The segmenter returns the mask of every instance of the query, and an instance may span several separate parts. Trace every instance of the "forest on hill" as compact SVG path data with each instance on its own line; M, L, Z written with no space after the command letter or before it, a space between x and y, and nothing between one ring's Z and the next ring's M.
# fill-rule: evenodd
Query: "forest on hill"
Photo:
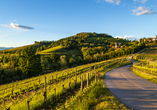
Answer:
M49 70L54 71L58 70L72 67L83 64L105 60L106 60L118 57L131 54L140 50L145 47L145 42L131 41L125 39L115 38L111 36L106 34L90 33L83 32L77 34L73 36L68 37L55 41L37 41L32 45L25 46L17 48L0 51L0 84L8 83L9 82L13 81L20 80L41 74L44 74L44 71L48 71Z

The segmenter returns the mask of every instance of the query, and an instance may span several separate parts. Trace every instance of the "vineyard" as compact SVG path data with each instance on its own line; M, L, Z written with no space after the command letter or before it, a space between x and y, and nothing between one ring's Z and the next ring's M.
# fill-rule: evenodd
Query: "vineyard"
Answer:
M154 83L157 83L157 50L151 49L147 49L146 51L142 53L135 56L134 57L133 59L137 61L141 61L138 63L133 65L132 70L133 72L141 77L146 79Z
M122 58L118 58L120 59L114 59L100 62L94 63L78 66L75 68L71 68L60 71L58 71L51 73L28 79L20 81L10 83L10 84L1 85L0 88L0 109L3 110L7 109L14 110L22 110L20 109L26 110L30 110L39 109L44 107L48 109L53 108L54 110L57 106L61 106L58 104L64 102L64 100L67 100L68 105L66 104L62 107L65 108L71 108L69 107L76 104L70 104L73 102L68 102L68 101L74 100L77 95L78 93L78 95L82 94L82 90L85 93L89 93L86 91L90 91L94 90L90 88L94 88L96 87L100 88L103 87L103 78L104 72L102 73L100 72L106 70L110 70L114 65L118 65L119 66L122 64L129 63L128 59ZM110 95L111 99L113 99L113 101L117 101L114 97ZM121 105L120 108L125 108L124 105ZM76 96L72 97L71 96L76 93ZM120 105L119 101L116 105ZM65 99L66 98L67 98L70 97L69 100ZM111 100L107 98L108 101L112 101ZM102 74L97 74L99 72ZM109 91L105 93L109 93ZM50 105L52 106L47 106Z

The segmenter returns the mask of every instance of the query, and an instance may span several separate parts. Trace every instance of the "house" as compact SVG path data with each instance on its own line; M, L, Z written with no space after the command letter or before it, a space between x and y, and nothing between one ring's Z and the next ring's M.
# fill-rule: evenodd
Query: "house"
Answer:
M90 46L94 46L94 43L90 43Z
M119 47L122 43L118 43Z
M119 43L115 42L114 45L115 43L115 48L117 48L123 43Z
M155 38L148 38L145 40L149 41L153 41L157 40L157 35L155 35Z
M84 43L84 45L88 45L90 43Z

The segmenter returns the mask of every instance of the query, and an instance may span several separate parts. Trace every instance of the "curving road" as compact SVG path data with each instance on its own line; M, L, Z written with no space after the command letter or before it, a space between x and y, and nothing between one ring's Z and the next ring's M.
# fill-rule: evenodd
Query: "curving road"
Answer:
M133 65L127 65L129 66L125 66L114 69L106 73L105 76L104 82L106 86L115 96L120 98L121 102L127 105L135 110L157 110L157 84L152 83L136 75L131 71L130 72L130 67Z

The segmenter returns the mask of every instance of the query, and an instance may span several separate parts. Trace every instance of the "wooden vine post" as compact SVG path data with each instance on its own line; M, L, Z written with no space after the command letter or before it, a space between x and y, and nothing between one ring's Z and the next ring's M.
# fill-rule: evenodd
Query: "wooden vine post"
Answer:
M75 86L77 83L77 69L75 67Z
M83 76L81 76L81 91L83 91Z
M90 64L89 71L89 77L91 77L91 66Z
M39 75L39 85L40 83L40 73Z
M153 69L154 67L154 61L153 63Z
M56 72L56 81L57 79L57 70Z
M69 83L69 87L71 90L71 85L70 87L71 83L70 81Z
M46 76L44 76L44 87L45 91L43 95L44 97L44 102L46 105L47 97L46 91L47 93L46 84Z
M27 93L29 91L28 84L27 82Z
M87 89L89 86L89 73L87 73Z
M64 84L62 85L63 89L63 94L65 91Z
M53 81L53 75L51 75L51 84Z
M56 88L54 88L54 94L56 100Z
M14 84L13 80L12 83L12 94L13 96L14 88L13 90Z
M27 102L28 110L30 110L29 103L31 101L27 100Z
M97 82L96 70L96 67L94 67L95 75L95 82Z

